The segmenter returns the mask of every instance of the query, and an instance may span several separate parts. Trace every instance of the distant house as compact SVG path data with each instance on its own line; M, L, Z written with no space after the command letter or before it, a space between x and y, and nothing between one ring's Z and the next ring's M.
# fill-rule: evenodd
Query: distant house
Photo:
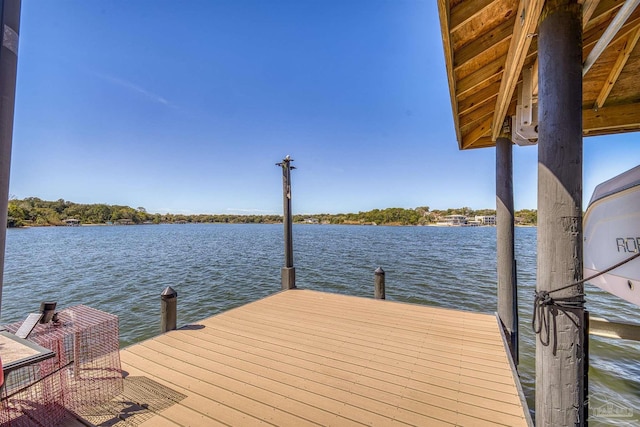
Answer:
M319 220L316 218L306 218L304 222L308 224L319 224Z
M122 218L124 219L119 219L117 222L118 225L131 225L135 223L132 220L132 219L127 218Z
M467 217L463 215L447 215L449 216L445 216L439 220L436 224L436 225L445 226L459 226L466 225L467 223Z
M68 226L79 226L80 224L80 220L73 218L69 218L62 221Z
M496 216L494 215L487 215L485 216L475 216L475 220L483 225L496 225Z

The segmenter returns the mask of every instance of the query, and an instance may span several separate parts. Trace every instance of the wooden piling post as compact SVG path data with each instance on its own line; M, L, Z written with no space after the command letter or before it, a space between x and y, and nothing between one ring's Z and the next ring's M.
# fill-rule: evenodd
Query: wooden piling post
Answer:
M498 314L508 340L513 360L516 365L518 364L518 323L517 300L517 287L515 275L514 236L513 168L512 153L512 142L509 137L510 129L510 123L506 123L503 132L496 140L496 212L497 244Z
M385 280L385 271L379 266L374 272L374 299L386 299Z
M0 0L0 36L2 40L0 47L0 225L1 229L0 234L0 308L2 304L2 290L6 237L6 228L8 212L9 183L13 128L17 66L18 43L20 28L20 20L21 0Z
M178 295L176 291L168 285L161 294L161 334L171 330L175 330L177 327L177 299Z
M291 170L296 168L290 164L293 161L288 154L282 162L275 164L282 167L283 177L283 212L284 234L285 258L285 265L281 270L281 286L283 290L296 288L295 281L295 269L293 265L293 249L292 226L291 199Z
M545 317L550 326L548 334L543 327L536 340L536 426L585 426L584 361L586 356L584 326L583 285L563 287L582 280L582 44L581 5L574 0L548 0L543 9L538 38L539 80L538 200L538 244L537 288L539 315Z

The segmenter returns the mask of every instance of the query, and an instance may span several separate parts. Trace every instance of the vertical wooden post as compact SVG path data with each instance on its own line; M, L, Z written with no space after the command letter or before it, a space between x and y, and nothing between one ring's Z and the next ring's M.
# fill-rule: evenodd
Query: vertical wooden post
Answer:
M161 334L171 330L175 330L177 327L177 299L178 295L176 291L168 285L161 294Z
M515 276L514 234L513 170L512 153L512 142L508 136L511 125L507 122L504 131L496 140L496 211L497 245L498 314L508 340L513 360L517 366L518 360L518 323L517 300L517 288Z
M386 299L385 290L385 271L379 266L374 272L374 299Z
M0 0L0 36L2 40L0 48L0 230L0 308L2 304L2 285L3 281L7 218L9 191L10 165L13 129L18 47L18 37L20 29L20 18L21 0Z
M284 234L285 260L285 265L281 270L281 285L283 290L296 288L295 281L295 269L293 266L293 249L292 226L291 199L291 177L290 173L291 169L295 169L291 164L292 160L288 154L282 162L275 164L282 167L283 177L283 212Z
M536 342L536 425L541 426L585 426L584 408L585 402L583 379L585 352L584 332L583 285L559 289L582 279L582 44L581 5L574 0L549 0L545 3L539 28L538 52L539 68L538 212L538 244L537 293L548 292L554 302L541 304L540 314L548 320L550 326L548 337L543 327Z

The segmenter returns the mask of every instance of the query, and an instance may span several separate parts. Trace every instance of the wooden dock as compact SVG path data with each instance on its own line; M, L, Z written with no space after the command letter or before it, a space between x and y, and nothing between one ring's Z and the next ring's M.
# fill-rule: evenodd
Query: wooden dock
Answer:
M119 418L129 425L167 426L266 425L293 426L403 425L420 426L530 426L530 419L495 316L489 315L303 290L288 290L121 350L122 367L131 390L124 400ZM99 419L101 425L121 425L116 417L109 423Z

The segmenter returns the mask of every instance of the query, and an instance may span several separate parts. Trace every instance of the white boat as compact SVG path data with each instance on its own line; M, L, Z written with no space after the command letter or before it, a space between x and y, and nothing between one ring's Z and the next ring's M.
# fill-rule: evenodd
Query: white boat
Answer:
M584 278L590 277L632 257L640 252L640 165L599 185L595 189L583 220L584 240ZM625 300L640 306L640 256L589 281L592 284Z

